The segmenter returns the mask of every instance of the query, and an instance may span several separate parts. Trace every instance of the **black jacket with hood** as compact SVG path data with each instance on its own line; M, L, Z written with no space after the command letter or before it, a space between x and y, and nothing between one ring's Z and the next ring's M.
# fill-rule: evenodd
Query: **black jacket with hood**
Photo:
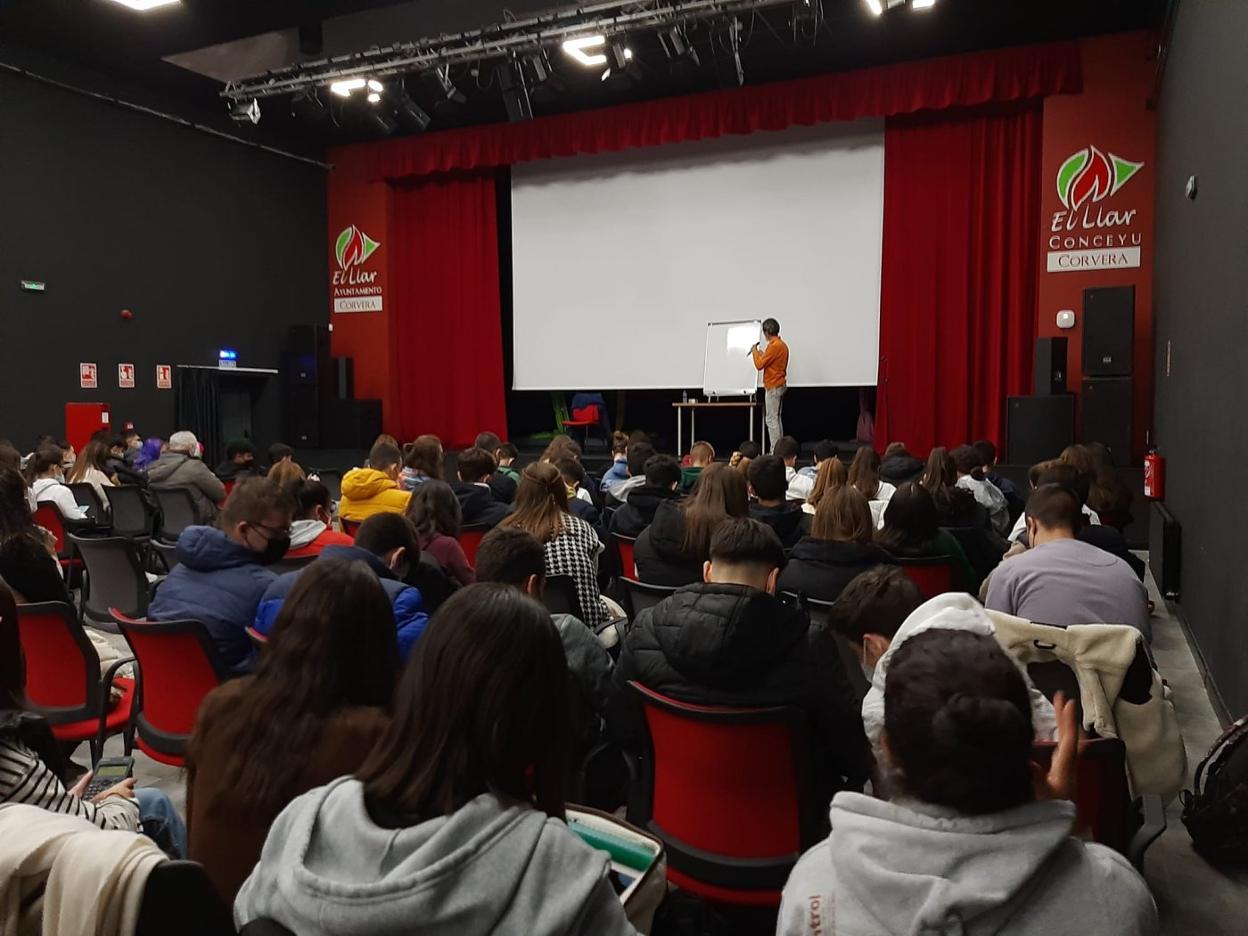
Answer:
M611 728L626 747L638 748L643 724L640 704L627 682L634 680L668 697L694 704L755 707L795 706L808 713L810 752L819 799L824 805L839 788L860 789L869 772L869 756L861 717L833 639L812 624L804 610L757 589L733 584L696 584L681 589L655 607L641 611L626 637L613 676L619 690Z
M628 501L618 508L612 516L610 532L627 537L636 538L653 522L657 511L662 504L678 500L680 495L669 487L644 485L630 492Z
M794 548L779 578L777 590L802 593L811 598L822 601L835 601L846 586L859 574L878 565L896 565L896 560L882 548L876 545L818 539L808 535L801 539Z
M701 582L703 564L709 557L705 555L696 556L685 552L683 548L685 525L684 513L678 501L670 500L659 504L652 521L637 538L634 554L639 579L645 583L669 586L680 586Z
M497 525L509 512L508 505L498 500L490 487L468 482L456 481L450 485L461 505L462 520L463 526L482 526L491 528Z
M881 479L897 486L910 481L917 480L923 471L925 466L923 462L909 454L888 456L882 459L879 469L879 474Z
M797 502L788 501L781 507L764 507L757 503L750 503L749 513L750 517L768 525L776 532L785 549L792 549L804 534L806 514Z

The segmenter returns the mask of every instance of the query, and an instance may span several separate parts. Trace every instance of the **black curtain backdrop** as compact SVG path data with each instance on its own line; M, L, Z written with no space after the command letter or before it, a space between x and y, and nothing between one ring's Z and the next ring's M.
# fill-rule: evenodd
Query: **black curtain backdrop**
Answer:
M177 368L175 372L176 412L176 424L178 428L193 431L204 447L203 461L210 466L216 465L223 457L224 443L221 437L219 375L213 369Z

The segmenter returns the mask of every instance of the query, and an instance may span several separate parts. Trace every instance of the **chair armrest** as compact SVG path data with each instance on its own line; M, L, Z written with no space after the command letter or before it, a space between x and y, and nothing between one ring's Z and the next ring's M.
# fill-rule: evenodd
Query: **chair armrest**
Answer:
M106 726L107 717L110 711L111 689L118 672L125 665L136 662L135 656L126 656L115 660L104 673L101 680L102 690L102 695L99 719L97 731L97 736L102 739Z
M1137 870L1143 871L1144 852L1167 829L1167 823L1164 804L1160 795L1150 794L1140 797L1139 806L1142 818L1142 824L1129 840L1126 856Z

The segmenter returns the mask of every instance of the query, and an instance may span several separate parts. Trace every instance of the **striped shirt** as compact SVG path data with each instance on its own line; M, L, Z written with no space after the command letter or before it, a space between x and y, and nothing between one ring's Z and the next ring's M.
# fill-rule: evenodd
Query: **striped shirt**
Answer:
M15 739L0 737L0 802L33 805L53 812L84 818L103 829L139 831L139 811L136 801L125 797L113 796L98 804L85 801L67 791L61 782L36 753Z

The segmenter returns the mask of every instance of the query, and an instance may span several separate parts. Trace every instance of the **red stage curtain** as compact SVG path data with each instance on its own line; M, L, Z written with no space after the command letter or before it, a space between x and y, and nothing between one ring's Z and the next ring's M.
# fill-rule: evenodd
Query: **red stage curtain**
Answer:
M452 171L496 167L543 158L612 151L806 125L1014 101L1082 90L1079 44L1070 42L1029 46L955 56L561 115L521 123L466 128L339 148L330 155L338 170L364 181L396 180Z
M1006 395L1029 392L1034 339L1041 173L1042 115L1039 101L1001 112L895 119L886 125L883 260L877 446L901 440L920 458L934 445L955 445L986 437L1002 447Z
M505 436L506 427L498 263L497 220L494 177L492 173L445 176L393 189L392 243L396 252L391 265L395 309L390 315L398 436L407 440L425 432L437 434L448 448L469 446L478 432L489 429Z

